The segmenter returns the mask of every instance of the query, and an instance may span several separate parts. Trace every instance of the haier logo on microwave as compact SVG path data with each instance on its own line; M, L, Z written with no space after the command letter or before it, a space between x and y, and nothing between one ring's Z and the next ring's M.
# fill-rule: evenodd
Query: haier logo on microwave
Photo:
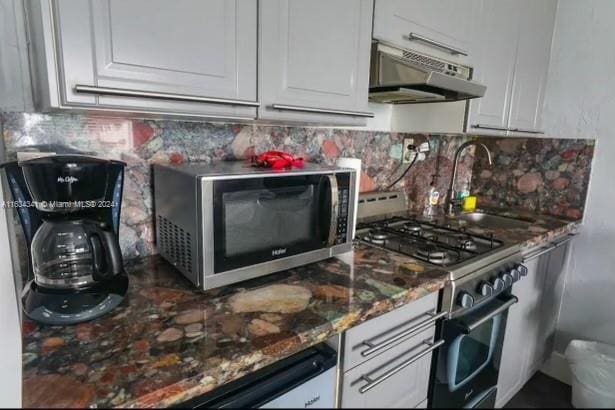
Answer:
M277 256L284 255L287 251L287 249L285 248L279 248L277 249L273 249L272 252L272 256Z
M313 405L320 400L320 395L317 396L311 399L304 403L304 408L307 408Z
M78 182L78 178L72 176L68 176L64 177L60 176L56 179L58 183L62 183L71 184L75 182Z

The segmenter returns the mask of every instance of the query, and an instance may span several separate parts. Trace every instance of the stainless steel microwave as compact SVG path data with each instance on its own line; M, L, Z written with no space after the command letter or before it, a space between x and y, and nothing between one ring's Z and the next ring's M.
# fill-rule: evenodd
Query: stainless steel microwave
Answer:
M244 162L220 162L211 164L154 165L154 192L157 246L160 253L193 283L204 290L219 287L325 259L351 250L351 227L355 211L353 202L356 170L307 164L304 168L278 172L267 169L255 168Z

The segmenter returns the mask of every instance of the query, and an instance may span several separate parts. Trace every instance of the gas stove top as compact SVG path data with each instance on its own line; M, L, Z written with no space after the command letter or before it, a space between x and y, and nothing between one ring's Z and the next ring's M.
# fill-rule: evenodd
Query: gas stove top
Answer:
M493 251L503 246L503 242L494 238L493 235L487 236L478 235L463 228L441 225L427 221L406 217L393 217L384 220L367 223L360 223L357 227L357 238L372 245L388 250L400 253L431 264L443 267L452 267L468 260Z

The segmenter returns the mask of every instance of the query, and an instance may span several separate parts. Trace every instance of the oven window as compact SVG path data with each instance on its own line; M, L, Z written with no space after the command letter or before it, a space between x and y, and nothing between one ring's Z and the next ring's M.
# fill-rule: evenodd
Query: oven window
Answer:
M314 210L315 190L313 185L295 187L275 188L268 190L253 190L225 193L222 200L224 212L225 238L225 257L232 257L244 253L249 253L263 249L271 249L287 247L299 243L308 241L316 235L317 224Z
M502 322L502 315L498 315L479 326L467 335L459 335L453 342L448 352L448 380L451 391L456 390L471 380L487 366L491 362L498 338L498 332Z

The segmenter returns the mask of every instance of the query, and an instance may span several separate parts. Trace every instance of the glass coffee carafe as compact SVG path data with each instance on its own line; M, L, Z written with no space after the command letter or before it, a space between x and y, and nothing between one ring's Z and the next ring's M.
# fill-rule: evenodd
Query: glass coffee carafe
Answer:
M80 288L90 286L96 282L106 280L121 272L122 266L119 245L112 231L96 221L80 220L62 220L58 221L46 220L37 231L32 242L32 258L35 281L40 285L51 288Z

